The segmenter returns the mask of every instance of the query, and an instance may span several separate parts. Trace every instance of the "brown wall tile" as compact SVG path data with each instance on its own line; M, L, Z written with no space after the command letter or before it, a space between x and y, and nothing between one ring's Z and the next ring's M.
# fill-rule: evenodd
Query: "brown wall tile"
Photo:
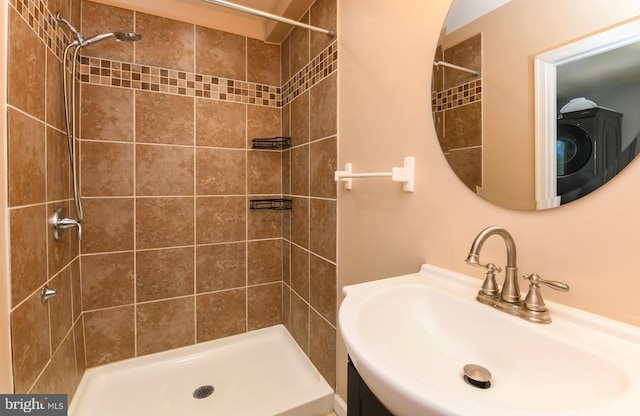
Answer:
M290 37L288 37L280 44L281 50L281 78L282 84L286 83L291 77L290 64Z
M292 245L288 240L283 240L283 282L290 286L291 284L291 249Z
M444 51L444 61L469 68L480 68L482 61L482 44L481 33L449 48ZM444 90L454 86L459 85L477 77L476 75L470 74L463 72L446 68L444 70Z
M74 340L72 332L64 340L61 346L56 352L29 394L65 394L69 395L68 400L72 398L78 384L78 379L76 371L76 362Z
M336 310L337 296L336 265L314 255L310 255L310 268L311 272L310 279L310 295L309 302L311 306L333 325L336 325Z
M291 193L294 195L309 196L309 152L310 148L308 144L291 149Z
M281 152L265 151L252 150L248 152L247 159L247 193L252 194L278 194L282 193L282 161Z
M187 198L140 198L136 200L136 240L138 249L184 246L194 244L194 200L191 196Z
M65 130L65 119L63 93L62 62L48 49L46 54L47 64L46 95L46 122L58 129ZM69 16L67 14L63 16Z
M88 37L93 35L118 31L134 31L134 15L133 11L104 4L84 0L82 3L82 25L81 32ZM102 59L110 59L127 62L133 62L133 49L134 47L132 42L118 42L113 39L107 39L92 44L82 49L82 55L98 57ZM143 41L147 42L147 38L143 36L143 40L137 43L139 44Z
M248 302L247 306L248 310L248 330L254 330L270 326L277 325L282 323L282 282L267 284L248 288Z
M309 248L309 199L305 198L294 198L292 200L293 208L291 212L291 236L290 238L292 242L304 248Z
M203 244L229 242L240 241L246 239L246 214L247 210L245 197L198 197L197 200L196 238L197 244Z
M334 179L334 173L337 169L337 141L335 137L311 143L310 148L310 195L316 197L331 198L335 199L337 196L337 190L336 183Z
M282 281L282 270L283 266L282 259L282 239L271 240L255 241L248 242L247 248L248 252L248 285L254 285L278 281Z
M31 294L47 280L47 250L46 245L48 229L45 205L39 205L24 208L14 209L9 212L11 249L10 254L12 298L12 305L16 305Z
M309 349L309 305L294 292L292 292L290 302L290 331L293 337L304 352L308 355Z
M249 38L247 38L247 80L250 82L278 86L282 85L280 77L280 46Z
M291 194L291 150L287 150L282 152L282 185L284 194Z
M295 99L290 103L291 111L290 119L291 127L291 135L292 145L295 146L305 143L309 141L309 119L310 93L307 91Z
M48 301L50 310L50 333L52 350L54 351L59 347L63 340L68 334L73 324L72 317L71 273L69 268L67 268L52 280L48 286L52 289L57 290L57 295Z
M8 180L9 206L17 206L44 202L46 198L46 152L45 129L44 124L13 109L8 109Z
M82 84L81 90L82 98L80 109L81 121L80 135L82 139L106 140L111 141L133 141L133 90L86 84Z
M171 195L182 196L193 195L194 169L194 147L147 145L137 144L136 149L136 196L167 196Z
M240 80L246 80L246 38L242 36L210 28L200 26L196 26L196 72L215 76Z
M88 367L92 367L117 361L133 357L135 353L134 306L125 306L83 313L86 351L86 362Z
M317 0L313 5L310 11L310 24L314 26L321 27L328 30L332 30L335 32L337 29L337 0ZM331 43L335 41L337 37L331 37L321 33L310 31L310 50L311 58L315 57Z
M334 73L310 89L310 136L311 140L322 138L337 134L337 75Z
M282 237L283 235L283 212L279 210L249 210L247 214L248 228L248 240L275 238ZM251 196L251 199L266 199L274 196L261 195Z
M287 103L282 109L281 114L281 122L282 130L281 134L285 137L291 137L291 121L290 123L291 116L291 112L290 110L291 104Z
M12 312L12 338L13 352L14 384L15 393L27 393L29 389L49 360L50 356L49 319L48 305L41 302L39 292L30 297L22 304Z
M335 262L336 258L336 201L316 199L312 199L310 213L310 250L331 261Z
M196 296L196 312L197 342L202 342L220 338L245 332L247 319L246 314L246 289L242 288Z
M47 201L66 199L70 197L70 159L68 149L68 143L66 135L52 128L48 127L46 131L47 137Z
M134 249L134 229L133 206L134 200L130 198L121 198L117 199L103 198L96 199L90 198L83 198L83 203L85 216L83 230L83 238L81 242L83 253L99 253L130 250Z
M277 108L257 106L247 106L247 122L248 128L247 132L248 140L247 146L250 147L252 138L267 138L281 136L281 111Z
M181 298L141 304L137 306L137 314L136 318L137 326L137 348L138 356L181 347L193 344L195 339L194 333L195 329L194 314L194 297Z
M142 34L143 39L137 43L135 52L136 63L185 71L194 71L194 25L144 13L136 12L136 31Z
M186 248L154 250L136 252L136 302L141 302L187 295L194 293L194 247Z
M136 126L136 142L192 145L194 141L194 98L153 92L135 91L136 110L135 114Z
M291 283L291 287L303 300L308 301L309 299L309 289L310 277L309 272L310 260L310 256L309 252L295 245L291 245L291 277L290 275Z
M132 251L123 253L111 253L100 255L81 256L82 272L82 303L85 311L96 309L126 305L134 302L134 256Z
M316 313L311 310L310 317L310 334L309 357L315 366L332 388L336 387L336 330Z
M134 144L103 142L82 141L80 148L80 164L82 195L87 197L94 196L133 196L134 189L133 185L134 153Z
M246 243L242 242L241 243L219 244L215 245L199 246L196 249L196 275L197 279L196 287L197 293L200 293L246 286Z
M246 135L247 105L238 103L221 101L206 99L196 99L196 144L199 146L210 146L230 148L246 148Z
M445 128L444 133L445 139L440 141L445 153L452 149L462 148L482 145L482 106L481 102L477 102L470 104L455 108L444 112L444 124Z
M45 120L45 84L46 74L45 70L46 62L45 45L39 40L38 36L12 7L8 7L8 21L11 28L8 39L8 58L7 87L8 103L24 111L40 120Z
M80 381L86 369L86 360L85 349L83 324L83 320L79 319L74 326L74 330L73 331L75 347L76 355L76 371L78 383Z
M82 312L82 297L81 286L80 263L80 257L76 257L70 266L70 270L72 286L72 301L73 321L76 322L80 316Z
M310 61L309 44L310 46L309 34L309 30L303 28L296 27L292 31L289 37L290 41L290 77L294 76L299 71ZM307 13L298 21L309 24L309 14Z
M246 191L246 150L240 150L220 149L204 148L196 148L196 193L199 195L233 195L244 194Z
M482 147L476 147L474 148L470 148L455 150L445 154L445 157L452 169L465 185L475 193L477 192L477 187L482 185Z
M283 314L282 319L283 319L283 323L289 332L292 333L291 314L291 294L292 292L289 286L283 283L283 302L282 306L283 310Z

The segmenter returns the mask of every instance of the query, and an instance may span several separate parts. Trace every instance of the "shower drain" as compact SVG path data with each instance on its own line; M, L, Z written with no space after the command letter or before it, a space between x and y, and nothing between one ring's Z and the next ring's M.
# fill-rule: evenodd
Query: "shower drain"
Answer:
M193 392L193 397L196 399L203 399L209 397L214 391L214 387L210 385L207 385L199 387Z

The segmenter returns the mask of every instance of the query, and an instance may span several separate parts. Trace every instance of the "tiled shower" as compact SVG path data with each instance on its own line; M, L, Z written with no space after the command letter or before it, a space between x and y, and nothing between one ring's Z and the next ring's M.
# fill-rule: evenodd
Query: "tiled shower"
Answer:
M331 386L335 386L336 305L336 187L332 175L336 168L337 130L336 110L337 42L323 35L296 28L280 46L234 34L94 2L73 0L40 2L12 0L10 6L8 122L13 354L16 392L53 392L73 394L85 368L219 338L283 322ZM53 241L46 221L57 205L64 205L73 213L62 101L61 49L66 42L51 16L58 10L86 35L119 30L136 30L144 39L135 43L104 42L84 48L80 64L80 168L85 215L84 238L79 244L71 231L60 244ZM317 0L302 21L336 29L336 0ZM291 136L291 149L274 151L250 149L252 137ZM249 210L251 198L292 198L292 211ZM39 292L46 283L60 293L45 305L40 301Z
M447 161L463 183L475 193L483 185L482 168L482 77L444 67L438 67L434 72L432 102L432 110L440 144ZM436 53L436 59L467 68L481 68L482 60L482 34L477 35L451 46L445 47L439 46Z

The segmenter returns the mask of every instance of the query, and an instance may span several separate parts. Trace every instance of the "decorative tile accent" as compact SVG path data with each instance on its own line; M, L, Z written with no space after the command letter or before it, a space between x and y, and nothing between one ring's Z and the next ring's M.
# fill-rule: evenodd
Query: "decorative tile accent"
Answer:
M282 99L280 87L242 81L208 75L124 62L90 57L80 57L80 78L81 82L92 84L104 85L175 94L192 97L201 97L219 100L275 107L279 107Z
M84 56L80 58L80 80L84 83L104 85L175 94L192 97L200 97L226 101L272 107L282 107L327 77L337 71L338 65L337 41L330 45L281 87L219 77L212 75L194 73L163 68Z
M319 82L338 70L338 54L337 41L335 41L320 53L283 85L282 90L283 97L282 106L284 106Z
M439 92L432 92L432 109L434 112L447 110L455 108L482 100L482 79L477 79L467 83Z

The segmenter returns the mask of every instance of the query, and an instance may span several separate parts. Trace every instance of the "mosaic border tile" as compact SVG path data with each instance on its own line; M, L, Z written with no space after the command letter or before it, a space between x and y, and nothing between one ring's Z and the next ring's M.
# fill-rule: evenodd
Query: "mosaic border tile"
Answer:
M298 96L333 73L338 70L338 52L337 41L334 41L292 77L288 81L284 83L282 88L283 98L282 105L283 107L289 103Z
M80 57L80 80L84 83L120 87L175 94L186 96L209 98L219 100L239 102L264 106L279 107L282 99L281 88L274 86L230 79L209 75L125 62L89 57Z
M335 72L338 67L338 59L337 42L334 42L312 60L281 87L219 77L211 75L182 71L125 62L89 57L81 57L79 78L82 83L137 89L195 97L199 97L257 105L281 108L313 86Z
M482 100L482 79L480 78L464 84L442 91L436 92L432 92L432 109L434 112L447 110L455 108Z
M338 70L338 49L336 40L321 52L280 87L218 77L212 75L181 71L127 62L88 57L80 57L79 73L75 76L83 83L129 88L175 94L194 97L199 97L273 107L283 107L312 87ZM61 60L64 50L70 39L42 0L9 0L10 4L54 54Z

